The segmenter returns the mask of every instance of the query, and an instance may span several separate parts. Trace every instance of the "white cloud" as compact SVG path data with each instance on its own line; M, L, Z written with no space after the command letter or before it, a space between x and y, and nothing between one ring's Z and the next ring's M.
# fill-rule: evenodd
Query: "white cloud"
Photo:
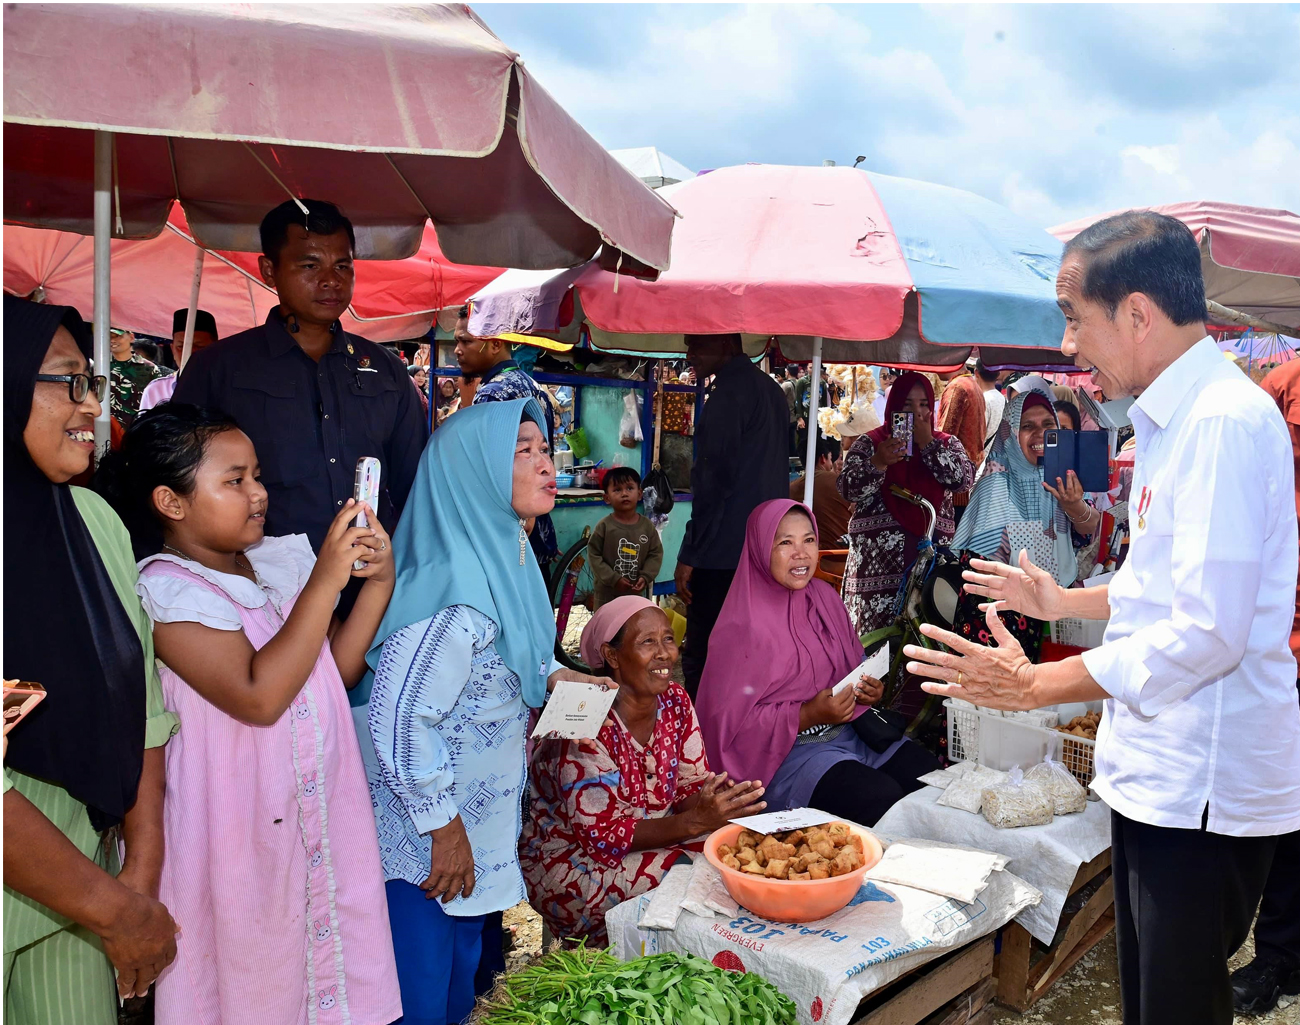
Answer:
M677 5L653 8L602 8L602 18L626 20L628 31L605 31L600 59L564 44L563 16L557 15L557 40L510 38L541 82L602 142L611 147L653 144L697 169L753 160L814 164L829 156L845 163L864 153L868 168L968 189L1005 204L1043 226L1110 209L1202 198L1300 210L1300 63L1292 60L1300 19L1293 8L969 6L910 9L812 5L761 5L712 8ZM1244 34L1254 40L1250 61L1227 56ZM919 20L924 30L894 31L890 18Z

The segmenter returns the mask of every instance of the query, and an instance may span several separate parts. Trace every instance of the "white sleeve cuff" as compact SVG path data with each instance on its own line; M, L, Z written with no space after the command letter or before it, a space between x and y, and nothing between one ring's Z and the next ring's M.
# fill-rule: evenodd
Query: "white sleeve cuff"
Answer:
M419 833L423 835L446 826L459 814L458 808L448 792L442 790L426 802L422 802L417 806L407 806L408 815Z
M1144 709L1142 705L1143 689L1152 675L1145 663L1135 658L1130 645L1123 641L1117 641L1083 652L1081 657L1090 675L1111 697L1125 705L1138 718L1148 722L1159 709Z

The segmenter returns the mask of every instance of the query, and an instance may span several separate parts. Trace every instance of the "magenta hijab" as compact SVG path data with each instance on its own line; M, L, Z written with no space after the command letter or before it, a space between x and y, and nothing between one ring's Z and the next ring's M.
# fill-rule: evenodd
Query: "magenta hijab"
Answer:
M780 520L794 508L811 515L801 503L781 498L760 504L748 517L745 543L737 571L709 641L709 651L697 698L697 712L711 764L721 766L734 780L758 780L767 786L796 741L801 704L845 676L862 661L863 649L839 594L828 583L815 578L803 590L788 590L770 574L771 551Z

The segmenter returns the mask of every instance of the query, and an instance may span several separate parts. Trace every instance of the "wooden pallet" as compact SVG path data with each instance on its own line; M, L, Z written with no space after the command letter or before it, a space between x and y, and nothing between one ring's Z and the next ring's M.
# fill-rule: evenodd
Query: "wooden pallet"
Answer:
M1113 880L1108 877L1080 910L1069 919L1063 934L1049 948L1037 941L1019 924L1013 922L1002 928L1000 951L995 969L997 980L997 1003L1024 1012L1046 993L1055 982L1114 928ZM1110 869L1111 853L1109 849L1092 861L1081 866L1071 887L1071 895ZM1039 960L1030 965L1035 950L1044 951Z
M994 936L987 936L910 972L868 997L859 1007L851 1025L984 1025L992 1018L992 1007L989 1002L995 990L992 976L994 956Z

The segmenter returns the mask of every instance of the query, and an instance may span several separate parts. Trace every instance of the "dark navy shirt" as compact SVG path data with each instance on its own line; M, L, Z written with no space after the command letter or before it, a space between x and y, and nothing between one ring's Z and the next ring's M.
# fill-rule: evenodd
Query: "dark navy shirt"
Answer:
M332 346L317 363L300 348L274 309L264 325L227 338L193 356L179 380L173 400L216 408L234 417L256 447L269 497L266 521L266 536L305 533L317 551L338 509L353 493L356 463L361 456L374 456L380 459L382 492L376 512L391 533L410 490L427 437L427 425L417 392L402 361L382 346L336 328Z
M736 569L744 546L748 516L758 505L769 500L789 497L788 408L782 387L741 354L728 361L716 374L695 428L696 457L691 476L693 501L678 560L695 568Z

